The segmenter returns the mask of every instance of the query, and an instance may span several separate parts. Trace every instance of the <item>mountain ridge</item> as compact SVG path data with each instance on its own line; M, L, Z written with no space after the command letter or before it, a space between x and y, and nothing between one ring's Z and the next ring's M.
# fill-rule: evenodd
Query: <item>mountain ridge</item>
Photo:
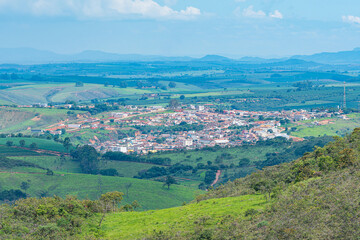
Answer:
M32 48L0 48L0 64L18 64L25 65L40 64L63 63L90 63L113 62L120 62L127 61L131 62L162 61L167 61L172 62L177 61L190 62L188 61L203 62L212 62L256 64L268 64L284 62L291 60L301 60L307 62L322 64L330 64L334 65L341 64L360 64L360 48L356 48L350 51L329 52L325 52L308 55L296 55L284 58L264 58L247 56L237 59L225 57L220 55L210 54L200 58L196 58L187 56L169 56L153 55L131 54L123 54L113 53L96 50L88 50L73 54L59 54L51 51L43 50L39 50Z

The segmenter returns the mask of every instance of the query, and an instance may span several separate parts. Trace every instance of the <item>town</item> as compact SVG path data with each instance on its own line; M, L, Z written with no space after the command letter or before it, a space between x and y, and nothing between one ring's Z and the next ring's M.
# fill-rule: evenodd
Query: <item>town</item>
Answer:
M312 119L317 119L311 124L322 125L333 123L328 118L335 117L347 119L341 110L334 112L326 110L309 111L305 110L299 110L260 112L235 110L218 110L211 104L205 105L186 105L174 109L157 106L142 107L138 106L125 106L116 111L105 113L103 118L95 116L78 115L77 120L61 122L42 130L32 130L33 133L47 131L55 135L59 135L65 132L74 133L85 130L94 131L101 129L109 132L124 133L116 139L109 139L101 142L96 136L87 143L92 146L100 152L122 152L128 154L143 154L184 149L190 150L216 146L227 147L240 146L244 144L253 144L258 141L281 137L294 141L303 141L304 139L289 135L287 124Z

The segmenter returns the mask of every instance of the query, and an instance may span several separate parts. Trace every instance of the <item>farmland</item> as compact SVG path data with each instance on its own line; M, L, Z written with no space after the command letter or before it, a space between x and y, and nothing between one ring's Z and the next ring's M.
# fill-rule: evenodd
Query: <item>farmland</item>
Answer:
M188 188L183 186L173 185L169 190L162 183L151 181L128 178L99 176L83 174L57 174L50 176L45 174L15 173L0 173L0 183L3 189L19 189L22 182L28 182L30 186L26 191L29 196L36 197L57 195L63 197L67 195L75 195L82 199L88 198L91 199L96 199L102 194L107 192L116 191L127 192L126 185L132 184L128 191L128 195L124 197L124 203L132 203L135 199L139 202L143 209L158 209L172 207L181 205L185 201L192 201L197 194L201 193L201 191Z
M314 136L314 137L326 135L331 136L342 136L349 133L354 129L360 125L360 114L349 114L348 117L349 119L344 120L344 119L335 118L325 119L324 121L320 121L320 124L325 123L322 125L317 124L318 120L305 121L290 125L289 127L294 128L294 130L290 132L293 136L302 137Z

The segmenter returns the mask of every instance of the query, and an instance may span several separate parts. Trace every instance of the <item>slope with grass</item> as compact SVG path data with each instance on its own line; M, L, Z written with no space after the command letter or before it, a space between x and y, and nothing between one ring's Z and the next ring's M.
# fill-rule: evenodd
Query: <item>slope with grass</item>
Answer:
M227 218L238 216L245 218L245 213L254 210L263 210L267 203L264 197L260 195L248 195L239 197L208 200L179 207L160 210L156 211L134 212L124 212L111 214L106 217L101 229L103 234L102 239L139 239L155 232L166 231L170 229L175 237L178 232L191 231L196 226L200 228L204 226L210 227L219 224ZM91 229L86 230L91 231Z
M67 195L75 195L82 199L88 198L92 199L96 199L103 193L114 191L118 191L128 193L124 198L124 203L131 203L136 199L143 209L159 209L177 206L181 205L185 201L190 201L202 191L192 189L178 185L172 185L169 190L162 183L158 182L128 178L100 176L95 175L77 174L56 173L52 176L45 175L46 171L41 174L19 173L0 173L0 184L3 189L19 189L22 182L29 182L30 186L26 193L32 197L50 196L57 195L64 198ZM127 191L126 184L132 184Z
M298 137L321 136L325 135L332 136L342 136L351 133L354 129L360 125L360 114L358 113L348 114L348 119L333 118L329 119L325 119L321 121L317 120L309 120L300 122L295 125L291 126L295 128L295 130L289 134ZM322 125L318 125L314 122L325 122L327 121L329 122Z
M18 137L10 137L6 138L0 138L0 145L5 145L8 141L12 141L14 146L20 147L20 141L23 140L25 141L25 148L30 148L31 143L35 143L37 149L50 150L48 151L64 152L62 153L68 152L66 148L61 144L52 140L38 138Z
M46 128L51 125L67 119L74 119L76 115L71 116L67 115L68 109L62 109L40 108L16 108L9 107L5 108L0 108L0 121L2 125L0 127L0 133L16 133L20 132L29 134L31 129L42 129ZM77 114L82 114L87 113L83 111L72 111Z
M360 193L360 128L356 128L352 134L342 138L338 138L324 147L319 147L295 161L266 168L241 179L235 180L197 197L195 203L183 207L138 213L115 213L107 216L104 223L98 232L106 239L219 239L357 239L360 234L360 209L359 205ZM94 232L94 228L90 224L85 232Z

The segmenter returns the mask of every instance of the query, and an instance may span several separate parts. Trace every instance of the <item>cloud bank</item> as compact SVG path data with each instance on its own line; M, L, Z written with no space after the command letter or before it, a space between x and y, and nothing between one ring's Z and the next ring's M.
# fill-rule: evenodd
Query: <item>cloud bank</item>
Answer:
M346 22L356 24L360 24L360 17L350 15L348 16L343 16L342 18L344 22Z
M11 11L23 14L29 14L39 16L75 16L81 18L111 18L131 16L139 16L144 18L163 19L170 19L187 20L201 15L200 9L190 6L182 10L177 11L165 5L161 5L153 0L0 0L0 12Z

